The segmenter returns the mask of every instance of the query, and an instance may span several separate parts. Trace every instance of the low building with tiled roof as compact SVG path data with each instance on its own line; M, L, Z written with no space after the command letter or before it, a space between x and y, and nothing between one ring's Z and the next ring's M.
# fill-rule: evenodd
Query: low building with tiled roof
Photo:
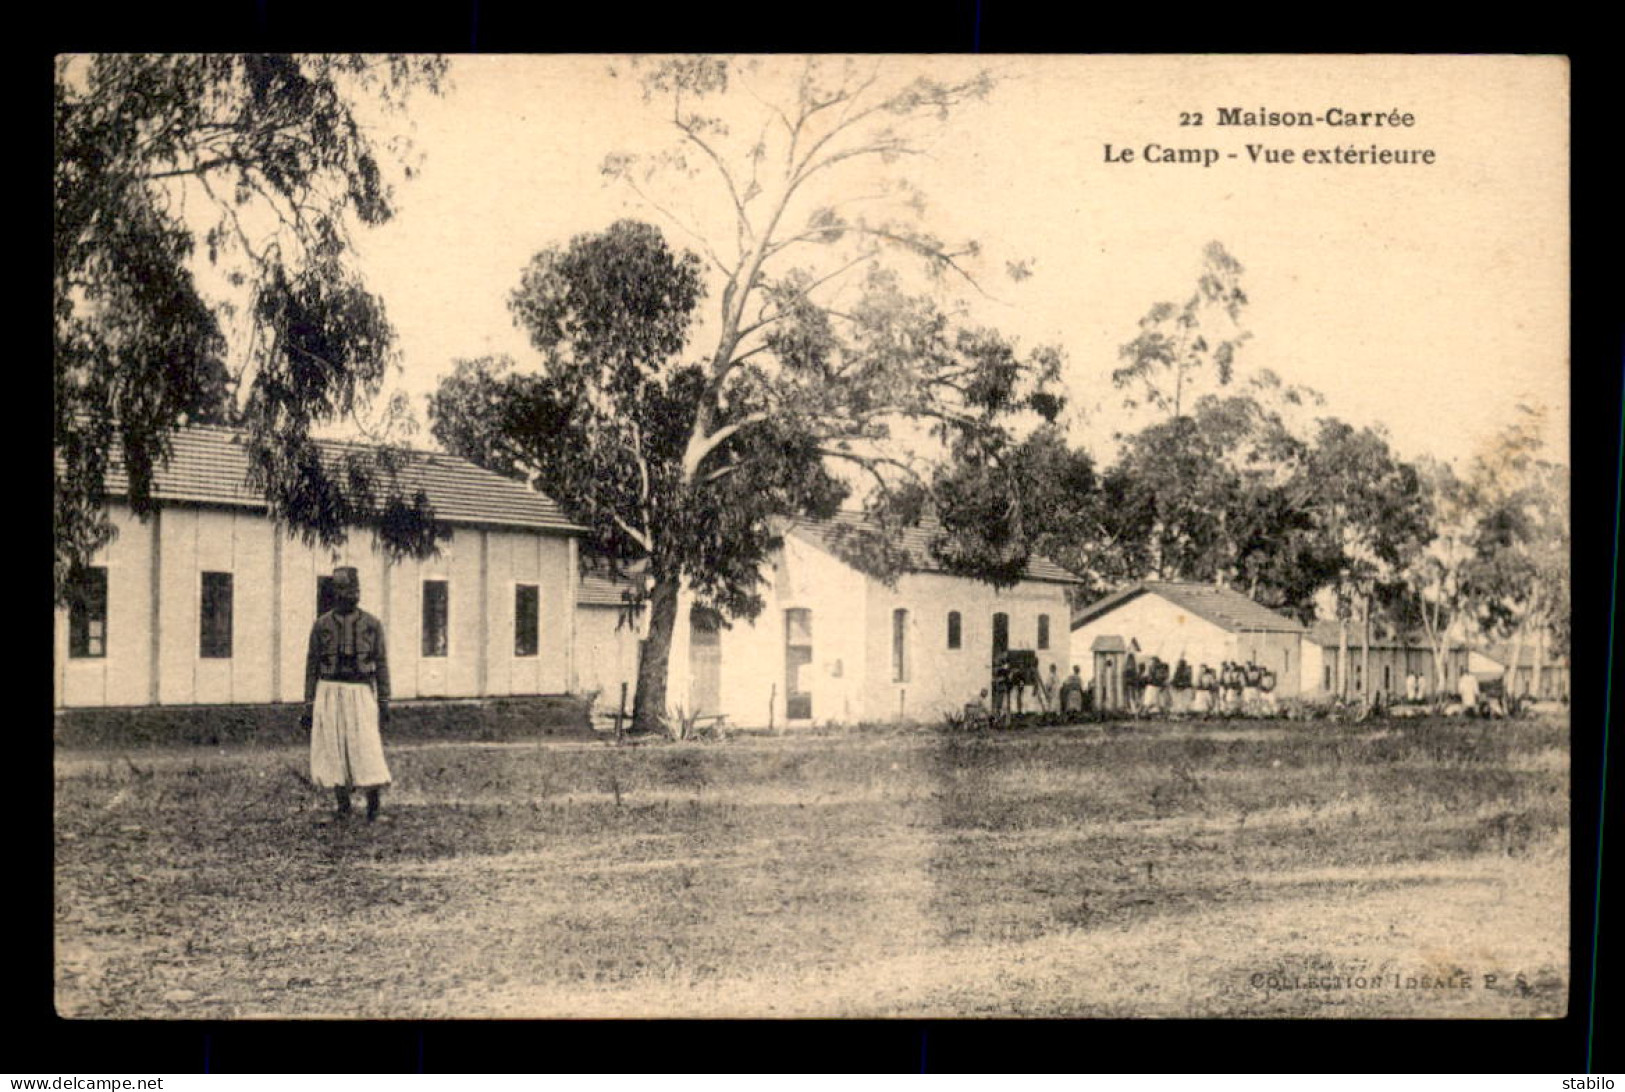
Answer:
M1132 655L1135 669L1154 656L1173 666L1184 658L1196 674L1204 664L1217 670L1224 663L1254 663L1276 674L1278 696L1376 698L1386 701L1428 700L1457 694L1464 674L1483 680L1500 678L1504 670L1493 649L1482 651L1451 642L1435 670L1435 654L1427 642L1418 636L1375 635L1367 649L1361 628L1320 618L1308 626L1270 609L1231 588L1190 582L1144 581L1120 589L1076 611L1072 618L1072 647L1092 652L1084 673L1092 679L1121 680ZM1514 693L1534 692L1547 696L1567 694L1567 673L1554 666L1536 679L1531 668L1514 680Z
M119 534L89 565L70 607L56 612L56 696L61 707L302 703L307 639L336 565L354 565L362 578L362 606L385 624L394 694L400 699L498 697L565 693L574 690L578 528L548 496L457 457L440 453L405 452L398 464L399 482L408 497L421 491L451 534L434 558L394 562L385 557L370 532L357 531L338 549L311 546L268 518L266 502L248 484L249 459L238 433L226 428L190 427L174 436L172 458L156 469L153 491L158 510L143 522L126 505L127 478L116 464L106 478L110 514ZM336 441L319 441L323 456L336 461L366 448Z
M1274 611L1232 589L1190 582L1143 581L1109 594L1075 612L1071 618L1073 648L1095 650L1083 673L1089 681L1121 678L1125 667L1138 668L1155 657L1174 669L1182 659L1196 676L1204 665L1217 672L1224 663L1254 663L1275 675L1277 696L1296 696L1314 681L1319 662L1307 663L1306 628L1298 621ZM1126 662L1131 655L1138 659L1133 666Z
M1568 694L1568 664L1562 658L1548 655L1538 673L1534 669L1535 648L1525 647L1516 671L1508 673L1512 658L1510 645L1473 646L1452 640L1443 643L1441 658L1423 633L1373 635L1367 649L1361 625L1350 625L1345 629L1335 620L1319 619L1309 628L1308 643L1319 647L1321 660L1320 691L1328 695L1344 692L1338 663L1346 648L1347 693L1362 695L1367 689L1390 700L1417 692L1423 699L1458 694L1463 674L1473 675L1481 682L1505 679L1515 694L1558 699Z
M1023 579L1004 589L944 571L931 554L932 523L887 538L886 550L901 551L900 575L890 584L852 565L849 534L872 528L850 512L828 521L799 520L786 525L782 544L763 569L763 609L756 619L719 627L686 597L681 604L668 693L673 705L703 716L725 716L732 724L748 726L934 720L992 693L995 657L1007 652L1035 666L1043 678L1067 674L1070 664L1067 592L1077 579L1044 558L1031 558ZM1042 703L1035 686L1024 687L1024 709L1036 710Z
M1303 633L1305 627L1295 620L1271 610L1235 590L1206 584L1186 582L1144 581L1110 594L1080 609L1072 619L1073 629L1079 628L1097 617L1110 612L1139 596L1149 594L1158 596L1197 616L1231 632L1264 632Z
M1515 652L1512 643L1493 644L1483 649L1483 654L1497 670L1505 674L1513 694L1551 700L1568 699L1570 692L1570 660L1566 653L1553 649L1548 642L1526 643Z
M522 483L485 470L463 458L445 453L402 450L397 481L407 497L423 491L439 520L459 526L520 527L533 530L581 531L552 499ZM226 427L192 426L175 433L170 460L155 468L152 495L158 501L236 507L264 511L267 503L249 484L249 457L240 432ZM315 443L326 461L335 466L345 455L370 452L366 445L346 441L317 439ZM106 479L108 493L114 497L127 494L129 482L121 463L115 458Z

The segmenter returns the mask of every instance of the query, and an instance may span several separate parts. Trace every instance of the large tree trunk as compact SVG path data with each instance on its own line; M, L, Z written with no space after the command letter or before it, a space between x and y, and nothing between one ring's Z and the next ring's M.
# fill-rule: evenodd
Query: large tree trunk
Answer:
M675 577L656 579L651 592L648 633L638 665L638 678L632 725L636 731L661 732L666 711L670 656L678 613L679 582Z
M1361 612L1362 634L1362 670L1361 679L1363 704L1369 706L1373 704L1375 689L1371 675L1371 651L1372 635L1370 613L1370 601L1368 597L1362 603Z

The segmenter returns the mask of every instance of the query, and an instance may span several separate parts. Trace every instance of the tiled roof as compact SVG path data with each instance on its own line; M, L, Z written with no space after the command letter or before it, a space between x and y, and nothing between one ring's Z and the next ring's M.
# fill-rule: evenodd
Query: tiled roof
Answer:
M1394 650L1431 651L1432 646L1424 634L1414 633L1408 636L1394 637L1376 637L1371 641L1372 650ZM1339 625L1335 620L1319 619L1314 622L1308 632L1308 638L1325 649L1337 649L1340 644ZM1347 645L1350 649L1364 648L1360 624L1352 623L1348 626ZM1447 641L1445 647L1448 652L1470 651L1459 641ZM1497 659L1495 647L1487 649L1474 649L1470 650Z
M462 458L449 454L409 451L399 477L408 495L423 490L438 519L452 524L501 525L566 532L579 531L555 501L525 485L479 467ZM155 469L153 495L158 500L265 509L265 499L247 485L249 462L240 434L230 428L191 426L174 435L172 459ZM117 459L105 479L109 495L127 495L128 478ZM317 440L325 457L337 458L362 446L336 441Z
M645 581L646 560L640 559L625 563L621 576L611 576L611 561L584 545L581 557L583 569L577 588L576 603L581 606L604 607L621 607L626 605L626 593L640 590Z
M1334 620L1318 619L1309 627L1308 638L1324 648L1338 648L1341 640L1339 624ZM1409 638L1382 637L1373 637L1370 647L1374 650L1384 649L1393 650L1411 649L1416 650L1426 650L1430 647L1425 638L1417 636ZM1364 648L1363 636L1359 623L1350 623L1347 632L1347 647L1352 648Z
M1073 617L1072 627L1078 628L1142 594L1156 594L1188 612L1231 632L1272 632L1303 633L1306 629L1297 621L1272 611L1235 590L1194 583L1145 581L1111 594L1086 607Z
M928 518L918 527L903 529L897 544L907 557L910 572L945 573L944 566L933 557L930 548L933 538L941 532L941 525ZM824 521L798 520L791 527L792 533L798 533L822 548L840 556L835 541L843 533L840 528L860 529L866 526L865 518L859 513L841 513L833 519ZM1045 558L1033 554L1027 563L1024 579L1035 581L1072 584L1081 583L1076 576Z

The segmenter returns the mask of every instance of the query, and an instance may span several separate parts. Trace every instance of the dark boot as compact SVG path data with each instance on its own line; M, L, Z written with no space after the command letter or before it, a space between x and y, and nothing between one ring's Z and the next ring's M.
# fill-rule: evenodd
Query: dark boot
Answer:
M345 787L336 787L334 791L338 818L348 818L352 811L352 803L350 790Z
M367 807L366 812L367 821L372 822L377 818L381 801L381 790L377 788L369 788L366 792Z

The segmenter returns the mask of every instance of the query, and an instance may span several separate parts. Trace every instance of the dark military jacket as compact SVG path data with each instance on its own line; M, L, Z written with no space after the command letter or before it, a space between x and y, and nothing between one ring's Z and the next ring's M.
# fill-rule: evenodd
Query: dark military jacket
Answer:
M312 628L307 655L305 698L307 703L314 701L318 680L372 683L380 703L390 699L390 686L385 635L382 625L376 617L359 610L346 616L334 610L320 615Z

